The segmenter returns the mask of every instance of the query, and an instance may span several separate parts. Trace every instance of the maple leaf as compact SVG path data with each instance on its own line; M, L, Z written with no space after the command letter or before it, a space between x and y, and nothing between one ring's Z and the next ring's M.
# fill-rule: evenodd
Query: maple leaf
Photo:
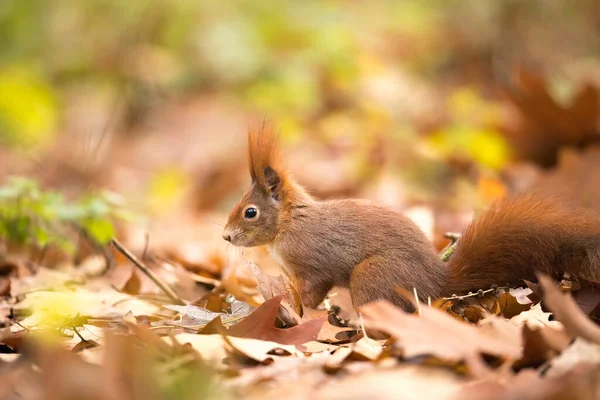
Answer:
M323 324L326 319L325 317L314 319L288 329L275 328L275 322L282 299L283 299L283 294L270 299L261 305L248 316L240 322L227 329L223 325L220 318L215 318L198 333L203 334L209 334L220 333L228 336L239 337L263 340L282 344L299 345L316 340Z
M542 77L527 69L520 67L514 73L515 79L513 85L504 85L503 90L507 98L514 106L521 118L521 126L516 129L507 129L507 133L519 158L532 161L543 167L551 167L555 165L558 159L559 150L564 147L576 147L580 148L595 142L598 136L597 122L599 111L600 96L597 89L589 83L583 85L574 97L570 106L564 106L558 103L550 94L547 83Z
M444 360L459 361L464 361L472 372L476 370L481 371L481 362L480 355L486 354L508 359L519 359L521 352L520 343L511 343L499 338L487 334L474 326L461 322L437 309L426 307L421 307L421 316L409 314L385 301L380 301L364 305L362 309L365 325L390 334L395 337L406 358L424 355L432 355Z

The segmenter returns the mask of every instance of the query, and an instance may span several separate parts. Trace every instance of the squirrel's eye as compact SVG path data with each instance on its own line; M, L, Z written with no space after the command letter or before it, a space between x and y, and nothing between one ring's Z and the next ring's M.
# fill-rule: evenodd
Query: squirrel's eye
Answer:
M246 209L244 216L247 219L251 219L255 218L258 214L258 210L256 208L252 207Z

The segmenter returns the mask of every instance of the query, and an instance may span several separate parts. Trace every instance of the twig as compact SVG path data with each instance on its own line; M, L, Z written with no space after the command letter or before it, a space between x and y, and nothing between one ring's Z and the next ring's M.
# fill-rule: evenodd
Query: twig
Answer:
M369 341L370 339L367 334L366 329L364 324L364 320L363 316L361 312L358 312L359 322L360 328L366 341Z
M461 301L467 298L479 296L477 297L484 297L486 294L500 290L508 291L508 286L504 287L499 287L496 285L492 285L492 287L486 290L480 289L478 291L472 292L467 293L469 294L462 295L458 295L454 294L452 295L453 296L441 298L444 300L461 300Z
M450 232L445 232L443 236L451 240L451 244L453 244L457 242L460 238L462 236L460 233Z
M420 304L416 287L413 287L413 291L415 299L415 306L416 304L417 311L420 317L422 314Z
M87 343L89 343L87 342L89 341L84 338L83 337L78 331L76 326L73 326L72 328L75 334L80 338L82 342Z
M442 250L441 254L441 258L443 262L446 262L451 257L454 252L457 245L461 236L461 235L457 233L448 232L444 234L444 237L449 239L452 241L451 242L447 247Z
M176 302L181 305L186 305L187 303L182 299L165 283L157 276L147 267L142 263L128 250L115 238L113 238L112 243L115 247L118 250L126 257L158 286L162 290L164 291L166 295Z
M23 325L19 322L13 319L14 320L11 320L12 323L17 325L18 326L22 328L26 331L33 333L34 331L31 329Z

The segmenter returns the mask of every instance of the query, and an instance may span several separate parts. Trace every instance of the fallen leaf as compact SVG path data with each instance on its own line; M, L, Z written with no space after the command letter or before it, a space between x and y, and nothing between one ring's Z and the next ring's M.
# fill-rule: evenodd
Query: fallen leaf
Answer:
M135 315L150 315L160 310L157 306L117 291L109 286L101 284L95 286L89 285L67 289L48 291L36 291L28 294L25 299L15 305L15 310L31 310L32 314L23 320L21 324L27 327L35 327L39 325L59 325L78 316L83 317L108 318L121 317L131 311Z
M550 326L558 329L562 329L562 324L557 321L550 321L549 319L552 313L542 311L541 303L537 303L527 311L525 311L515 316L510 319L511 323L512 323L518 326L522 326L526 323L531 327L537 327Z
M358 332L352 328L346 327L340 327L333 325L328 321L325 321L321 328L320 332L319 330L318 340L321 341L333 344L339 344L350 341Z
M551 170L541 174L537 180L528 189L539 193L543 195L556 197L592 209L599 213L600 209L600 188L595 184L600 174L600 146L596 145L591 145L584 149L579 149L567 147L560 150L558 162L557 166Z
M205 324L216 318L223 314L214 312L213 312L203 308L191 305L182 306L180 305L163 305L163 307L171 310L176 311L181 314L184 319L184 322L192 324L193 322L197 325Z
M66 348L75 351L75 349L79 344L79 350L86 348L94 347L84 343L87 342L92 342L98 345L102 344L104 340L104 330L95 326L87 324L82 325L84 326L73 328L77 330L78 334L74 334L69 342L66 343Z
M506 318L511 318L521 313L530 309L532 305L531 301L528 303L523 304L518 301L516 297L515 297L509 293L504 293L498 297L497 302L500 308L500 313Z
M279 343L255 339L234 337L230 336L225 339L222 335L200 335L185 333L181 333L172 337L181 344L189 344L204 358L208 360L217 361L224 359L228 356L227 344L231 345L236 352L258 362L264 362L271 357L270 353L278 349L283 350L289 354L298 357L304 357L304 354L292 345L283 345ZM166 342L171 338L165 338Z
M537 371L529 369L523 370L516 375L507 382L481 381L468 383L457 390L451 398L457 400L475 400L480 399L495 400L580 400L597 399L600 395L600 368L596 365L580 364L561 376L543 376Z
M485 314L486 314L486 310L482 307L478 306L466 306L462 313L467 320L472 323L476 323L483 319ZM460 316L456 316L453 312L452 316L458 319L461 319Z
M327 352L331 352L339 348L339 346L331 344L321 342L317 341L313 341L302 344L304 348L303 351L305 353L314 353Z
M221 284L224 291L233 295L236 299L247 302L252 305L258 305L261 301L259 292L256 287L257 283L255 278L247 268L243 268L241 263L230 263L223 268L221 279Z
M132 295L139 295L142 289L142 282L140 278L138 269L130 263L126 264L120 264L109 270L109 271L105 276L108 282L119 291Z
M340 347L333 353L331 357L328 358L324 366L326 372L331 373L339 371L342 367L343 362L352 354L353 350L349 347Z
M351 345L352 352L359 359L370 361L375 361L379 359L383 352L383 344L386 341L375 341L375 340L364 337Z
M531 298L529 296L533 294L533 292L531 288L527 287L528 288L524 288L520 287L522 288L512 288L509 290L509 294L515 298L518 303L524 305L531 304L532 302Z
M100 344L95 341L91 340L84 340L86 341L81 341L72 348L72 352L77 353L87 349L92 349L100 346Z
M487 337L492 337L497 339L516 348L522 347L521 330L516 326L505 319L497 316L488 314L485 318L478 322L479 331L485 333Z
M552 346L548 344L541 328L537 328L531 329L525 324L522 329L523 353L522 358L515 363L514 367L518 369L529 367L536 368L557 355L558 353Z
M292 345L300 345L317 339L320 330L326 318L314 319L291 328L283 329L275 327L275 321L283 296L278 296L268 300L251 313L248 317L239 322L228 329L224 327L219 318L216 318L212 321L202 330L198 333L202 334L219 332L228 336L250 338Z
M476 327L459 321L434 308L421 307L421 316L409 314L385 301L380 301L362 306L363 315L366 326L389 333L397 339L397 344L401 347L406 358L424 355L432 355L444 360L457 361L465 361L471 370L479 369L480 365L480 355L486 354L514 360L519 358L521 354L520 347L487 335Z
M359 374L349 374L319 387L315 398L333 400L358 399L396 399L409 400L432 399L444 399L461 385L461 379L452 371L440 369L435 369L418 365L402 365L384 368L369 368L369 363L355 363L359 364L365 364L368 370Z
M596 283L585 280L579 280L579 289L571 292L574 300L584 313L591 317L600 317L600 285Z
M506 133L514 148L516 155L521 159L532 161L544 167L552 167L556 163L559 149L563 147L582 147L595 141L598 134L597 120L599 113L597 105L600 100L597 89L592 84L585 84L576 95L571 105L567 107L560 104L551 96L544 78L530 70L520 67L515 71L514 85L506 84L503 89L508 99L520 115L521 123L517 129L506 129Z
M192 305L181 306L179 305L163 305L163 307L180 313L182 317L180 321L167 320L161 320L159 324L165 324L184 327L192 329L202 328L215 319L220 318L223 325L231 325L248 316L254 308L246 303L238 301L234 301L231 305L232 313L214 312L204 308Z
M301 317L303 316L303 309L300 297L298 293L289 280L284 275L272 276L268 275L262 272L258 266L250 262L246 262L247 267L257 280L259 284L258 289L265 299L266 300L281 295L285 296L283 297L297 314Z
M552 279L546 276L539 275L538 279L544 291L544 302L553 313L556 320L560 321L564 326L567 333L573 337L579 337L595 343L600 343L600 327L593 323L577 305L570 294L561 292Z
M40 268L37 273L37 274L20 278L11 278L11 297L18 297L34 291L59 289L72 284L81 284L85 281L83 275L74 270L67 272L51 270L44 268Z
M591 343L581 338L576 338L569 347L564 350L561 354L550 362L550 366L547 372L547 375L557 377L567 373L575 369L576 366L582 363L596 366L600 371L600 345L595 343Z

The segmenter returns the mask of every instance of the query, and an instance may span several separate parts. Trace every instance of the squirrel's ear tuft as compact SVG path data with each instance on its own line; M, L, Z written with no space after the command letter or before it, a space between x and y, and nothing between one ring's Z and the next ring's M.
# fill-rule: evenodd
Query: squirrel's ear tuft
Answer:
M282 188L286 178L277 138L277 134L274 128L266 119L261 125L250 130L248 135L249 165L250 174L253 181L267 191L276 198L280 196Z
M280 200L282 192L282 182L281 178L277 172L273 169L268 166L263 169L263 174L266 186L270 195L276 200Z

